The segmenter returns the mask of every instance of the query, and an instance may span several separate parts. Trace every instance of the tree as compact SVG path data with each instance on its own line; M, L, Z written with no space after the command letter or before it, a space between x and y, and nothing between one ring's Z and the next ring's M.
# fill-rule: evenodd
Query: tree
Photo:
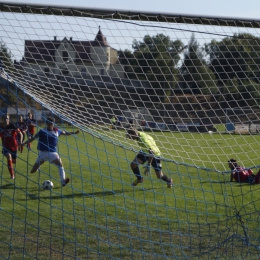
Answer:
M6 46L3 42L0 42L0 67L3 67L7 72L9 71L13 71L13 62L11 58L11 54L8 50Z
M1 107L9 106L13 106L17 104L18 100L17 101L17 96L13 93L17 93L18 96L22 97L22 94L20 90L15 87L13 83L11 83L5 84L3 80L0 85L0 93L2 96ZM3 69L8 73L12 73L14 70L14 66L13 62L11 58L11 53L3 42L0 42L0 70Z
M260 38L254 36L250 34L244 33L239 33L241 34L236 34L232 37L226 37L220 41L212 40L209 44L205 44L205 51L209 58L209 65L211 69L220 83L225 85L225 81L226 82L236 77L240 81L245 79L249 79L259 83L260 74L259 70L260 58Z
M190 92L197 94L214 94L218 92L218 88L216 82L214 74L210 69L207 64L204 58L203 51L200 47L198 42L195 37L193 33L189 42L189 47L184 53L184 57L182 65L180 69L180 73L179 78L183 83L184 87Z
M176 75L177 73L176 66L180 59L179 53L181 52L183 47L183 43L179 40L172 41L169 36L166 36L162 34L157 34L156 36L152 36L148 35L144 36L143 41L134 40L132 45L133 49L133 54L128 50L126 50L119 55L121 63L125 65L125 69L127 77L133 79L148 80L155 89L165 89L174 88L176 84Z
M123 66L124 65L125 76L130 79L138 79L136 72L135 74L135 69L137 66L137 61L134 57L133 53L129 50L127 49L123 51L121 49L119 52L119 56L120 62Z
M238 108L247 107L251 107L256 106L258 110L258 105L260 102L260 84L259 84L252 80L246 80L240 81L239 82L237 78L234 78L234 79L226 81L224 86L222 90L222 94L221 96L226 103L224 107Z
M260 84L252 80L243 80L240 85L239 84L238 90L241 96L241 102L240 106L254 106L259 104L260 102Z

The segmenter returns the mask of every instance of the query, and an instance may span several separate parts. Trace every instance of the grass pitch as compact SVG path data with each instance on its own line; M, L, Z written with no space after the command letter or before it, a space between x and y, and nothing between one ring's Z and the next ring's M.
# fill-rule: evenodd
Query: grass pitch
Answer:
M60 137L59 150L67 176L72 180L65 188L61 188L57 168L47 163L41 166L40 173L30 174L30 170L37 156L36 141L32 143L33 150L29 152L26 148L19 156L16 168L16 181L10 180L4 157L0 182L1 189L0 210L0 256L4 259L165 259L234 259L257 259L259 255L258 245L259 241L259 187L246 184L229 183L229 176L205 169L193 167L187 161L187 165L163 162L163 172L174 180L173 189L167 189L164 182L157 179L154 173L147 177L143 183L134 188L130 186L135 178L128 165L135 156L133 152L103 141L85 133L76 136ZM185 138L179 138L178 133L164 133L166 146L171 134L175 136L182 144L183 154L191 154L191 148L196 150L199 142L200 134L187 133ZM198 150L189 158L206 163L202 167L215 168L213 154L201 155ZM50 191L43 190L41 186L44 180L50 179L54 184L54 189ZM216 142L211 136L204 134L200 141ZM245 143L250 141L250 136L241 138ZM223 147L231 140L227 134ZM154 137L163 138L160 133L153 133ZM173 157L180 156L180 152L173 153ZM169 150L174 146L169 143ZM226 157L221 155L225 162ZM223 148L218 144L219 150ZM191 138L192 134L197 138Z

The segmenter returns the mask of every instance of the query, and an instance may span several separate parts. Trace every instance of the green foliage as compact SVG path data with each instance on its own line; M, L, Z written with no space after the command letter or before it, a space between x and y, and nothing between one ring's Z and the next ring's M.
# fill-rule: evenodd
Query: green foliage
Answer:
M14 67L14 66L13 62L11 58L11 54L8 50L6 45L2 42L0 42L0 58L4 68L6 72L8 72L13 71Z
M252 80L258 82L260 74L258 65L260 62L260 38L259 38L247 33L239 33L241 34L236 34L232 37L226 37L220 41L212 40L209 44L205 44L205 51L209 58L209 63L210 67L215 74L216 78L223 84L231 79L236 78L241 81L247 78Z
M200 47L198 42L195 38L194 33L191 37L188 50L184 54L184 59L182 65L180 69L180 73L179 77L181 81L185 82L186 88L191 89L193 93L209 95L207 94L214 94L218 92L218 88L216 82L214 73L210 70L206 62L203 58L203 53Z
M155 88L174 88L177 73L176 66L180 59L179 51L183 47L183 43L179 40L172 41L169 36L166 36L162 34L157 34L156 36L152 36L148 35L144 36L143 41L134 40L132 47L133 47L133 54L128 49L120 53L120 59L125 68L127 76L131 78L150 81L152 86Z
M246 107L251 106L249 107L257 106L260 102L260 84L252 80L243 80L239 81L236 77L234 79L226 81L225 86L221 89L222 93L225 98L226 101L228 101L230 106L234 108L235 107Z
M159 89L155 92L158 96L171 95L171 89L175 88L178 82L182 82L182 88L186 89L195 94L214 95L220 93L228 95L224 98L220 94L219 99L228 101L239 97L246 100L239 105L246 106L259 103L259 99L258 95L260 74L258 66L260 62L260 39L250 34L242 33L236 34L232 37L226 37L220 41L213 40L201 48L193 33L190 40L188 49L184 51L184 57L180 69L180 73L177 72L177 65L181 58L178 52L179 49L183 47L183 43L179 40L172 41L169 37L162 34L154 36L146 35L141 42L136 40L133 43L133 52L126 50L120 53L121 62L125 65L125 70L128 78L144 80L149 81L154 89ZM250 101L250 97L256 100Z
M201 48L193 33L189 42L188 49L185 49L181 67L177 72L177 64L181 62L181 57L178 52L183 47L183 43L178 40L173 41L167 36L160 34L153 36L146 35L141 42L136 40L133 43L133 52L127 50L120 52L120 57L122 64L124 64L127 77L133 79L148 80L155 91L155 94L152 100L158 103L158 100L153 100L157 95L159 98L159 103L167 103L168 98L172 93L172 89L176 88L179 81L183 85L180 87L189 91L186 93L200 94L216 96L216 100L227 102L234 102L235 106L240 105L241 107L255 105L260 103L259 94L259 83L260 73L257 64L260 63L260 39L249 34L242 33L236 34L232 37L227 37L219 41L213 40ZM228 103L223 103L223 107L228 107Z
M2 108L5 107L15 105L17 101L17 98L15 94L11 91L10 90L6 85L0 83L0 93L2 97L0 100L0 105Z
M137 67L137 62L132 53L130 50L126 50L124 51L120 51L119 54L120 61L124 66L125 73L128 78L133 79L138 79L137 74L135 72L135 67Z
M23 104L17 101L16 93L20 97L24 96L23 95L21 90L15 88L13 84L9 83L6 83L6 86L2 81L0 84L0 93L3 98L0 101L0 106L3 108L9 106L19 105L20 107L24 106ZM5 72L9 73L13 71L14 70L14 66L13 62L11 58L11 54L8 50L6 46L3 42L0 42L0 59L1 65L4 68Z
M255 81L251 80L243 80L241 85L239 86L238 90L241 94L242 95L242 99L245 103L245 105L251 106L255 106L259 104L260 104L260 83L256 83Z

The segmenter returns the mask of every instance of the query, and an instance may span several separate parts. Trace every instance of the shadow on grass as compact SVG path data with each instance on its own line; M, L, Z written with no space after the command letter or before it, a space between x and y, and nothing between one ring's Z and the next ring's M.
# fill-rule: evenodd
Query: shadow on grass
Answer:
M89 193L82 192L65 195L59 194L61 195L52 195L52 192L49 191L49 196L39 196L35 194L33 194L27 193L27 199L20 199L20 201L24 201L28 199L36 200L43 199L53 199L70 198L87 197L85 198L103 197L116 195L125 193L126 192L132 192L133 190L134 189L128 190L121 190L109 191L105 191ZM155 190L151 188L148 189L143 189L135 190L135 192L146 191L151 190ZM48 192L43 190L42 192Z
M21 190L25 190L29 191L27 190L34 191L39 191L39 188L24 188L17 186L13 183L14 184L9 183L11 184L6 184L2 186L0 186L0 189L14 189L12 190L17 189Z
M225 181L204 181L200 183L211 184L229 184L231 186L235 187L246 186L250 185L251 186L256 186L251 184L250 184L247 182L242 183L232 182L232 183Z
M2 186L0 186L0 189L13 189L14 188L14 184L9 183L11 184L6 184Z

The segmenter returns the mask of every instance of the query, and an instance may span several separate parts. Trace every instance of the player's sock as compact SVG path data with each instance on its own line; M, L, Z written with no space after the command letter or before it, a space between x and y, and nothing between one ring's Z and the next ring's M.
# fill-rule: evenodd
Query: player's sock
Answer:
M257 174L254 176L258 178L259 176L260 178L260 169Z
M162 180L168 183L172 182L170 181L172 180L165 175L164 174L161 178Z
M12 160L8 160L8 169L11 177L15 176L14 175L14 171L13 167Z
M61 184L63 185L64 184L65 176L65 172L63 167L58 167L59 174L60 176Z
M143 178L141 176L139 167L135 167L137 168L132 169L133 172L136 176L138 180L141 180Z
M256 175L255 175L253 179L254 179L254 183L258 183L260 178L260 170L259 170Z
M23 146L20 146L20 151L22 154L23 150Z

